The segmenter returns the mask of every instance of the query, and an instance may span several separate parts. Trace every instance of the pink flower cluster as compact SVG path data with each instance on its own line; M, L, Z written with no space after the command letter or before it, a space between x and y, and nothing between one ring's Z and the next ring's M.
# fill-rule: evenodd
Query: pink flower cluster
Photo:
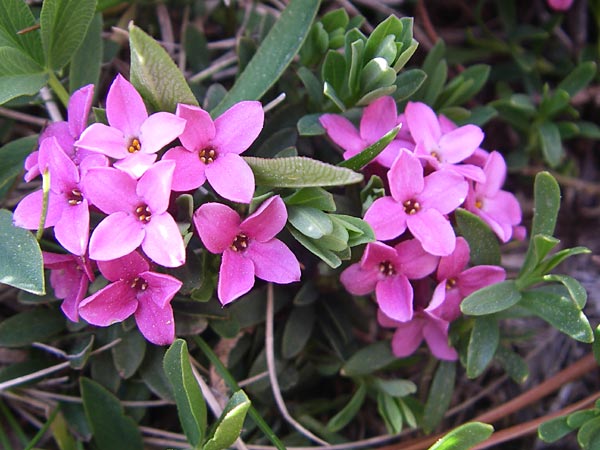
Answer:
M356 296L374 293L379 309L379 321L382 326L396 328L392 344L394 353L400 357L411 355L424 339L436 357L449 360L457 359L457 353L448 343L448 325L460 315L460 301L477 289L505 280L504 269L494 266L468 267L470 249L465 239L456 236L451 220L453 211L461 207L479 216L496 234L502 243L523 235L520 206L514 195L501 189L505 179L507 169L503 157L496 151L490 153L480 148L485 133L475 125L457 126L422 103L409 102L400 116L393 98L383 96L364 109L358 130L343 116L332 114L321 115L320 121L331 140L344 150L343 158L348 159L376 141L398 124L403 124L399 134L373 161L387 170L387 195L375 200L365 213L364 219L373 229L377 242L368 243L360 261L350 266L341 273L341 281L348 291Z
M29 181L42 174L51 181L43 226L53 228L55 238L69 254L44 253L44 263L51 270L50 281L67 317L75 322L81 317L94 326L107 326L133 315L142 334L153 343L163 345L173 342L175 331L171 301L182 285L181 280L161 272L160 268L174 268L186 263L186 247L178 224L170 212L172 192L193 191L208 182L217 194L230 201L249 204L256 188L253 173L240 154L249 148L263 128L264 114L259 101L239 102L214 120L201 107L179 104L175 113L161 112L149 114L141 96L126 79L119 74L110 87L106 102L107 124L97 123L87 126L93 95L93 86L87 86L73 93L68 106L68 121L52 124L41 134L39 149L27 158L25 180ZM287 221L287 213L281 197L272 196L254 214L242 221L235 211L219 203L205 204L194 213L193 222L208 252L223 254L217 295L223 305L251 290L255 277L278 283L289 283L300 279L299 263L287 247L275 237ZM23 198L14 211L14 221L17 226L33 230L39 229L44 211L44 192L40 189ZM88 297L88 284L94 280L96 267L109 284ZM181 145L164 149L178 139ZM285 261L286 269L281 268L280 261Z

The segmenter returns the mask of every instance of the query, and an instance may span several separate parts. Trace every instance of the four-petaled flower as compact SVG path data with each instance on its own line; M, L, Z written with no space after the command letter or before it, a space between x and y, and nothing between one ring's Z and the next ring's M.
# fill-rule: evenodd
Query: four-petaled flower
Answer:
M227 206L219 203L206 203L200 206L194 215L193 220L197 231L205 247L213 254L222 254L217 293L220 301L224 306L246 293L254 286L255 276L266 281L282 284L294 282L300 280L300 268L298 260L285 244L274 237L283 229L287 220L287 212L282 199L278 196L273 196L262 203L255 212L242 221L238 213Z
M120 258L109 261L98 261L98 267L103 276L112 283L90 296L82 300L79 306L80 316L90 324L100 326L106 326L123 321L133 314L140 331L148 341L158 345L166 345L174 342L175 328L172 308L170 303L172 299L182 286L182 282L172 276L151 271L149 263L137 252L133 252Z

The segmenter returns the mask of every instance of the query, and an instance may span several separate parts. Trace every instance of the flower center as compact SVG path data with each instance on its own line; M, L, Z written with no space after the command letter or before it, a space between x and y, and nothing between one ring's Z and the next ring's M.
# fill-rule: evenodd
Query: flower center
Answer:
M452 289L456 286L457 282L457 280L453 278L449 278L448 280L447 278L445 289L448 291Z
M150 209L147 205L143 204L135 208L135 212L139 220L143 222L149 222L151 219L152 214Z
M132 280L130 287L139 291L144 291L148 288L148 283L143 278L137 277Z
M410 199L411 200L406 200L403 204L404 210L407 214L412 215L416 214L421 208L421 205L416 200Z
M199 158L201 162L205 164L209 164L213 162L217 158L217 154L214 148L212 147L208 147L201 150L200 150L199 154Z
M483 206L483 201L478 199L477 201L476 199L475 206L476 208L481 209Z
M128 147L128 152L131 153L135 153L141 150L141 144L138 138L133 138L129 146Z
M379 265L379 272L386 276L392 276L396 274L395 268L391 262L386 260L386 261L381 262Z
M442 162L441 161L440 155L436 152L438 151L431 151L430 153L432 157L434 157L438 162Z
M67 199L69 205L77 205L82 203L83 197L82 192L78 189L75 188L71 190L71 191L67 196L68 201Z
M248 246L248 236L242 233L239 233L234 239L230 247L233 251L238 252L244 251Z

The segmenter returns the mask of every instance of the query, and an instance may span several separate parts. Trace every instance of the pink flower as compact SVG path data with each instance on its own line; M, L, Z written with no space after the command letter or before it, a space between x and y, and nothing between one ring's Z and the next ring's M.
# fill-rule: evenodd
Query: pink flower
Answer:
M439 258L424 251L420 243L416 239L400 242L394 248L380 242L368 243L360 262L351 265L341 273L340 279L345 288L354 295L365 295L374 291L380 309L389 317L402 322L411 320L413 316L413 289L408 279L424 278L435 270Z
M50 270L50 282L56 297L63 300L61 308L64 313L71 321L76 322L79 320L78 308L79 304L87 293L88 287L90 282L94 281L94 275L91 262L86 256L77 256L69 254L59 254L47 252L43 252L44 266Z
M483 173L479 167L468 164L458 164L472 155L483 141L484 135L481 129L474 125L466 125L446 131L448 126L447 119L442 124L431 108L424 103L414 102L408 102L404 113L408 127L416 143L415 154L433 166L436 171L443 168L455 171L467 178L482 181L486 180Z
M445 170L437 171L427 176L423 175L423 168L418 158L407 150L402 150L388 173L388 177L391 196L385 196L376 200L366 212L364 220L370 224L378 240L390 240L402 235L407 228L419 240L426 251L434 255L443 256L450 254L455 248L455 234L449 221L444 215L454 211L465 199L468 189L468 184L463 177L453 171Z
M548 5L553 9L557 11L567 11L572 5L574 0L547 0Z
M467 241L459 236L456 241L456 247L453 253L440 259L436 277L438 282L427 310L437 317L450 322L456 319L460 314L460 304L463 299L480 288L503 281L506 277L505 270L499 266L481 265L466 269L470 256L470 250Z
M264 121L264 113L260 103L256 101L243 101L234 105L213 121L209 114L202 109L194 106L180 104L177 108L177 115L186 119L187 123L180 140L183 146L172 148L164 155L163 159L173 159L176 163L173 187L173 191L186 191L198 188L207 180L217 193L228 200L244 203L250 203L254 192L255 184L253 172L240 155L247 150L257 137L262 129Z
M171 161L160 161L147 170L138 181L126 173L113 168L92 168L85 178L86 193L91 202L109 216L101 221L92 234L89 247L90 257L95 260L104 261L115 259L127 255L140 246L151 260L165 267L176 267L185 263L185 249L182 237L175 220L167 211L171 190L171 184L175 163Z
M335 114L325 114L320 117L320 122L333 142L344 149L343 159L349 159L376 142L399 123L396 104L393 98L388 96L379 98L364 109L360 124L360 131L357 131L353 124L343 116ZM374 160L389 169L401 148L413 149L413 144L397 136Z
M255 283L255 276L266 281L282 284L294 282L300 280L300 266L296 258L286 245L274 237L283 229L287 220L287 211L282 200L278 195L265 200L255 212L242 221L240 217L234 210L220 203L206 203L200 206L194 214L193 221L203 243L209 252L222 255L217 291L220 302L226 305L249 291Z
M185 125L185 120L171 113L165 112L158 112L149 116L141 96L129 82L119 74L110 87L107 98L106 111L109 126L99 123L94 123L84 131L75 145L83 149L102 153L118 160L114 166L138 178L155 162L157 152L163 147L174 140L183 132Z
M172 276L150 271L150 265L138 252L134 252L115 260L97 262L100 271L111 283L96 293L82 300L79 306L79 312L82 318L92 325L101 326L106 326L123 321L133 314L139 329L147 340L157 345L166 345L174 342L175 328L172 309L170 302L182 286L182 282Z
M505 180L507 171L506 164L501 154L495 151L489 155L484 167L486 179L485 183L475 183L473 188L469 192L465 205L466 209L477 215L490 226L502 242L506 242L510 240L517 225L521 222L522 214L520 206L515 196L511 193L501 190ZM523 232L516 230L519 235Z

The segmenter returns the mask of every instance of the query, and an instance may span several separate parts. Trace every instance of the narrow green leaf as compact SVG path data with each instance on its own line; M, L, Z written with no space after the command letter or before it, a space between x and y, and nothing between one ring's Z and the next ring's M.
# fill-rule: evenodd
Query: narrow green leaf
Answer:
M334 166L320 161L305 157L264 158L250 157L244 157L245 161L250 165L255 177L256 184L260 186L281 187L293 187L291 188L322 186L338 186L357 183L363 180L362 175L346 168Z
M467 376L470 378L475 378L482 374L492 360L496 352L499 342L499 329L497 321L494 317L484 316L475 318L468 345L467 358Z
M165 50L151 37L132 23L129 27L129 37L131 52L131 81L143 98L149 102L155 110L162 111L175 112L177 103L181 103L198 106L198 102L188 85L182 73Z
M270 87L276 82L298 52L310 30L319 7L319 0L291 0L263 41L253 57L236 81L234 85L223 100L211 113L213 117L217 117L234 104L243 100L259 100Z
M36 20L27 3L22 0L2 0L0 3L0 47L12 47L20 50L39 64L43 65L43 49L40 34L36 32L32 32L21 34L17 33L20 31L36 25Z
M132 418L125 415L122 406L116 397L98 383L88 378L82 377L80 381L80 389L86 416L92 429L94 442L99 450L140 450L144 448L140 431Z
M320 245L319 240L315 240L308 237L297 230L293 227L289 226L287 228L295 239L312 253L320 258L332 268L336 268L340 266L342 262L339 256L334 252Z
M69 85L70 93L86 85L91 84L97 85L99 80L102 61L103 47L102 32L103 22L101 13L96 13L91 21L84 39L81 45L73 56L69 69Z
M338 166L354 170L360 170L376 158L388 145L396 136L400 129L400 125L392 129L383 136L376 142L349 159L339 163Z
M395 397L404 397L408 395L416 393L417 387L414 382L409 380L397 379L387 379L375 378L375 385L377 389L385 393L390 396Z
M567 275L560 275L550 274L543 277L544 281L551 282L557 282L562 284L568 291L571 297L580 309L583 309L587 301L587 292L586 290L577 279L574 278Z
M497 349L495 355L496 359L511 378L516 382L521 384L525 382L529 376L529 370L527 364L524 359L514 352L504 346L500 345Z
M594 331L593 353L596 361L600 366L600 325L598 325L594 330Z
M395 82L397 89L394 91L393 96L397 103L409 98L417 91L425 81L428 75L423 71L419 69L409 69L398 75Z
M557 87L567 92L571 97L573 96L582 89L586 87L597 74L597 64L591 61L587 61L579 64Z
M251 405L251 403L244 391L240 390L232 395L217 423L214 433L202 448L204 450L222 450L230 447L240 435L246 415Z
M336 208L335 202L332 194L322 188L316 187L310 187L306 188L301 188L289 196L284 199L286 205L298 205L309 206L327 212L334 212Z
M476 215L462 208L458 208L455 212L455 216L459 232L466 239L470 249L470 260L473 265L500 265L501 256L500 252L500 248L497 237L487 224Z
M296 306L292 311L286 323L283 334L281 344L281 350L283 358L288 359L295 357L303 350L313 331L316 318L314 307L312 304L306 306Z
M461 304L461 310L464 314L476 316L480 316L495 313L509 308L517 303L521 298L521 294L518 290L514 281L511 280L491 285L485 287L475 292L464 299Z
M161 347L155 346L148 346L146 350L144 360L140 368L139 373L143 382L156 395L163 399L174 401L174 397L171 386L164 370L162 362L164 357L165 350Z
M383 392L379 392L377 396L378 412L381 418L383 419L389 434L395 435L402 431L404 421L400 405L397 399L388 395Z
M13 315L0 323L0 347L23 347L37 341L44 341L49 338L58 334L65 328L65 318L61 311L57 309L46 309L41 307L36 309L21 312Z
M360 383L358 388L352 396L349 402L336 414L331 418L327 424L327 428L332 432L336 432L342 429L349 424L359 411L363 404L366 397L367 389L365 383Z
M2 163L0 166L0 198L4 197L13 183L23 170L23 164L26 158L34 149L37 145L38 139L38 135L34 135L13 140L0 148L0 160Z
M122 378L127 379L134 375L143 361L146 348L146 340L136 328L135 328L120 335L121 342L111 349L114 364L119 374Z
M333 230L333 223L327 214L322 211L312 207L304 206L290 206L287 208L288 212L288 222L303 234L314 239L318 239L332 232Z
M40 246L30 231L12 225L12 212L5 210L0 210L0 282L39 295L45 295L45 287L43 271L43 261Z
M519 304L524 308L530 311L546 321L562 332L579 341L589 343L593 342L593 332L589 323L586 317L579 308L579 306L570 298L553 293L538 290L523 293L522 299Z
M96 9L96 0L44 0L40 15L40 26L42 42L45 55L46 65L50 70L57 71L64 67L70 60L83 41Z
M545 442L550 443L556 442L574 430L568 425L567 420L567 416L562 416L550 420L544 423L538 427L538 434L539 438Z
M590 254L591 250L585 247L574 247L572 248L564 249L556 253L541 263L539 269L538 269L540 273L545 274L549 272L561 263L568 258L576 255L585 254Z
M333 50L327 52L324 60L321 72L322 78L326 86L328 86L339 95L341 93L345 85L347 69L346 66L346 60L342 54ZM328 97L328 92L324 89L324 94ZM344 107L341 108L343 111Z
M541 145L542 152L545 160L551 167L556 167L561 161L564 155L560 133L557 126L551 122L545 122L538 126L538 133Z
M394 40L394 41L399 39L403 29L403 24L397 16L393 15L389 15L386 19L379 23L375 29L371 33L367 41L365 49L365 60L370 60L379 55L380 50L383 42L390 35ZM392 64L392 60L389 64Z
M310 70L305 67L300 67L297 72L298 76L302 82L311 101L319 105L323 102L323 87L321 81ZM316 114L321 115L321 112Z
M488 439L492 434L494 429L491 425L478 422L469 422L453 430L435 443L429 450L467 450Z
M193 375L188 353L187 344L184 339L176 339L167 351L162 364L173 389L179 417L183 430L188 440L192 446L197 446L203 441L206 430L206 426L207 414L205 402L198 384Z
M437 369L430 387L428 397L425 406L422 425L426 433L432 432L441 421L446 411L450 404L455 385L456 371L456 366L455 362L445 361L441 361Z
M358 217L336 214L329 215L334 222L335 223L339 223L347 229L348 234L347 246L352 247L362 244L375 241L374 233L370 225L366 222Z

